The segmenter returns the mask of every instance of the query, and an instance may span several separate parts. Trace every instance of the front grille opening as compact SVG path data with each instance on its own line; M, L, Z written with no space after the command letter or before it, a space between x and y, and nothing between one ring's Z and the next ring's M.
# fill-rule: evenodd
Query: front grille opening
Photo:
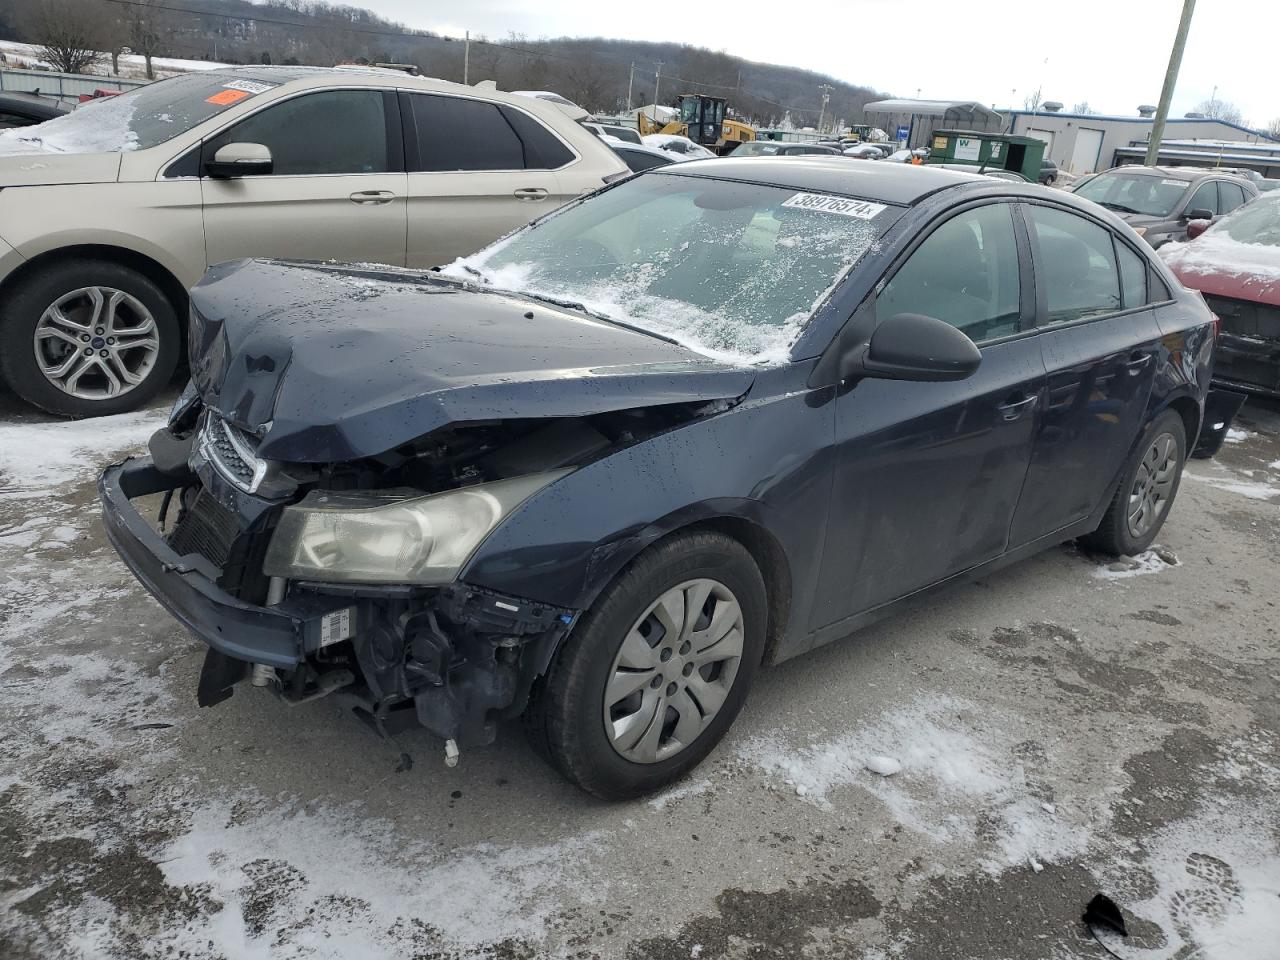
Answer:
M241 531L236 516L218 503L213 496L202 488L196 494L188 507L182 511L177 523L169 537L169 544L179 555L196 554L208 560L220 569L224 568L229 562L235 542Z

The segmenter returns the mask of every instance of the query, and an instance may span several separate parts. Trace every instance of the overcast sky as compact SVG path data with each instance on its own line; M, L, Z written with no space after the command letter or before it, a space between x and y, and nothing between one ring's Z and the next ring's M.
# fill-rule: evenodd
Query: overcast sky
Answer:
M602 0L450 0L352 0L407 25L459 36L467 29L498 40L513 31L530 37L589 36L687 42L755 60L804 67L901 95L940 99L972 99L999 106L1021 105L1025 96L1042 85L1044 99L1071 105L1086 100L1095 111L1131 115L1139 103L1156 104L1183 0L1076 0L1070 4L1037 0L773 0L767 4L754 0L646 0L637 4ZM1273 82L1280 29L1280 4L1273 0L1199 0L1173 104L1173 116L1180 116L1213 93L1240 106L1249 122L1261 126L1280 116L1280 88Z

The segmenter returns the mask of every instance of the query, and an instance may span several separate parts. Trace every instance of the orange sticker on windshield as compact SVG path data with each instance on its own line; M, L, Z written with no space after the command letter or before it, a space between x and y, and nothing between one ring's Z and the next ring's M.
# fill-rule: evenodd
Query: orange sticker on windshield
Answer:
M224 106L233 104L250 96L248 92L242 90L232 89L225 89L220 92L208 97L205 102L216 105Z

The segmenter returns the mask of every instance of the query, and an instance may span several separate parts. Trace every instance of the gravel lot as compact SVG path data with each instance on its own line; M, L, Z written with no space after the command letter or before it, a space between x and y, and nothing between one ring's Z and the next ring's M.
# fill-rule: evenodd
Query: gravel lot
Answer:
M101 421L52 424L0 396L0 958L586 957L621 958L1103 958L1077 919L1087 899L1103 889L1129 911L1131 937L1107 942L1127 960L1275 960L1280 946L1280 404L1250 403L1218 462L1193 462L1161 541L1165 558L1120 571L1065 546L763 675L734 731L691 780L648 802L604 805L565 785L529 752L517 727L446 770L440 744L422 733L401 738L416 764L397 773L397 756L329 701L294 709L249 688L212 710L198 710L193 694L204 649L143 592L104 541L92 484L102 463L137 448L163 419L163 409ZM899 760L902 771L885 778L864 769L874 755Z

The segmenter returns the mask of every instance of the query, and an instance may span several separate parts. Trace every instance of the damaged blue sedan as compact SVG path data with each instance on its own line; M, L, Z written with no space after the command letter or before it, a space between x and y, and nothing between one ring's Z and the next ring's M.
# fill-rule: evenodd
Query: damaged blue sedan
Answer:
M815 158L749 159L685 163L642 174L574 202L472 257L435 272L250 260L216 266L191 293L191 382L145 456L107 468L99 485L110 541L143 584L209 647L197 695L202 706L222 702L242 681L294 703L336 695L385 735L419 724L445 741L447 758L493 739L502 720L523 717L534 745L565 777L601 798L637 797L679 777L708 755L738 714L757 670L849 633L948 583L977 576L1074 537L1101 551L1131 555L1151 546L1173 503L1186 457L1215 453L1240 398L1210 391L1214 317L1117 217L1075 196L953 172Z

